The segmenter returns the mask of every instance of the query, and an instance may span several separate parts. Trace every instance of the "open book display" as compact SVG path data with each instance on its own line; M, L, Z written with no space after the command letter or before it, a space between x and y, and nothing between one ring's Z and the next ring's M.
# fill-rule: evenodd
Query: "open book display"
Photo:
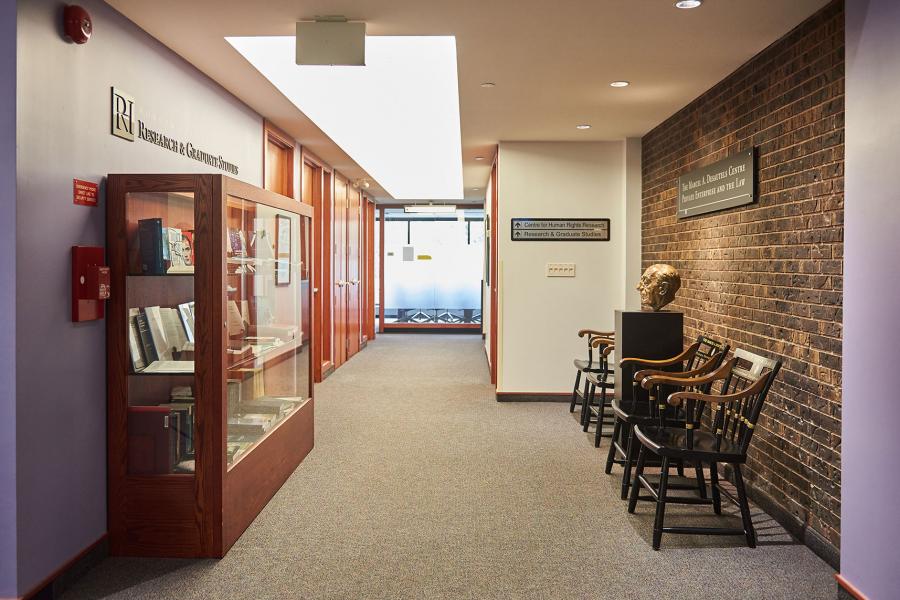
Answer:
M154 306L139 308L130 308L128 312L129 324L129 344L132 366L135 373L157 373L192 374L194 370L193 352L195 339L194 332L194 302L188 302L173 308Z

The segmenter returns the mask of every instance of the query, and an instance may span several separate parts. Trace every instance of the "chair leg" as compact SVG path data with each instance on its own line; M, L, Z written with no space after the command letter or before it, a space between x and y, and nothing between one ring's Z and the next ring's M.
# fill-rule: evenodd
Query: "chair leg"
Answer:
M622 422L617 418L615 418L615 422L605 467L605 473L610 474L614 463L615 453L615 446L614 444L619 436L621 431Z
M576 377L570 404L569 412L573 413L575 408L577 397L577 392L579 388L582 371L580 369L576 371Z
M664 456L662 461L659 484L655 519L653 533L653 550L659 550L661 543L662 530L664 521L665 506L668 481L669 459Z
M639 452L638 459L635 472L634 481L631 487L628 502L628 512L633 514L635 511L641 486L638 481L639 477L643 475L646 459L646 448L642 445Z
M602 385L600 399L598 405L598 411L597 426L595 431L594 442L594 447L599 449L602 435L603 423L606 406L606 387Z
M745 489L744 483L739 464L733 464L735 479L735 485L737 490L740 509L747 541L749 548L756 548L756 536L751 517Z
M591 408L595 396L596 386L586 380L585 387L585 397L581 409L581 423L584 432L587 432L590 424Z
M621 499L624 500L628 497L628 490L631 483L632 463L634 459L634 448L635 438L633 426L629 425L626 430L628 437L626 455L624 463L623 479L621 485Z
M707 499L707 494L706 483L703 471L703 467L702 463L698 462L695 466L695 471L696 479L698 486L698 491L700 499Z
M676 470L679 477L684 477L684 465L683 461L678 461L676 466Z
M712 500L713 500L713 506L715 514L720 515L721 513L721 497L718 485L717 463L711 463L710 476Z

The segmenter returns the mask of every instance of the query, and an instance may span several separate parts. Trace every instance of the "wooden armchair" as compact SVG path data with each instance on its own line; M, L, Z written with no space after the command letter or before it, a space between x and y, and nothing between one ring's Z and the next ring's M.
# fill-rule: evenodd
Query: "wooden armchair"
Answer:
M690 534L745 535L749 547L755 547L756 539L740 467L746 460L747 452L760 414L771 386L781 366L780 362L740 349L717 372L727 371L718 394L702 391L679 391L668 396L666 404L683 410L684 419L680 424L664 420L655 424L639 424L634 427L634 436L641 445L629 498L628 512L634 513L638 500L656 501L656 512L653 533L653 549L659 550L663 533ZM722 493L739 506L743 525L742 529L713 527L664 527L666 503L712 504L715 514L721 514L721 497ZM710 465L711 497L669 497L669 467L674 462L690 462L700 469L705 463ZM718 484L718 463L731 464L734 475L737 499ZM661 458L661 468L658 485L654 486L643 473L650 455ZM707 403L714 409L710 419L702 419ZM647 382L650 386L659 384L664 376L650 375L649 379L657 378L656 382ZM640 488L647 490L651 495L640 497Z
M609 404L608 392L615 386L614 370L609 363L611 354L616 350L614 344L606 345L601 354L604 369L599 372L589 372L585 376L588 392L585 396L586 400L582 403L581 420L583 431L587 432L591 423L597 423L594 439L594 447L599 447L603 431L603 424L613 425L612 415L607 416L607 408ZM594 401L599 387L600 393L599 401L594 406Z
M614 418L614 426L605 468L605 473L610 474L613 464L621 464L624 470L621 486L621 499L627 499L631 478L631 470L637 459L637 447L634 442L633 429L636 424L653 424L658 422L658 403L655 407L648 395L649 389L642 386L641 382L656 374L662 374L669 378L688 379L705 376L717 369L729 351L729 345L701 334L695 342L681 353L668 359L654 360L635 358L625 358L620 361L622 376L630 375L633 382L632 398L626 401L613 400L612 407ZM676 384L666 383L664 390L675 391L698 385L682 381Z
M606 367L602 355L603 348L613 343L614 332L606 332L589 329L583 329L577 332L579 338L587 338L587 360L575 358L573 362L576 369L576 376L569 409L570 413L574 412L576 404L582 405L589 390L586 382L583 392L580 389L582 373L601 373ZM594 358L596 350L601 356Z

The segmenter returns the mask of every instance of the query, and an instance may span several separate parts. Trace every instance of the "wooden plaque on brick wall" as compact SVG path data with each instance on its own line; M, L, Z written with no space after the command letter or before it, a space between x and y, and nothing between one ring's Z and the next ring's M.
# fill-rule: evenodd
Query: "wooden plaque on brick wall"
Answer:
M754 149L750 149L690 172L679 177L678 182L678 201L677 214L678 218L684 218L749 204L755 202L755 186L756 174Z

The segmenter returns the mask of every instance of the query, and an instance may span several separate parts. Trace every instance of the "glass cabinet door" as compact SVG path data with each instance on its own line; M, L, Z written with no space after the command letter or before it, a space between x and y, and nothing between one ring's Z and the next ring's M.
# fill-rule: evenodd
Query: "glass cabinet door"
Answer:
M194 424L196 413L194 370L194 347L199 342L195 337L194 255L193 242L195 211L194 195L190 193L152 192L130 192L126 196L127 272L126 277L127 314L118 316L127 320L129 365L127 421L128 473L132 475L153 475L195 472L195 454Z
M233 196L228 196L225 213L224 247L226 254L225 322L227 331L226 372L226 463L232 467L282 422L295 413L310 397L309 322L303 318L308 312L308 277L305 217Z

